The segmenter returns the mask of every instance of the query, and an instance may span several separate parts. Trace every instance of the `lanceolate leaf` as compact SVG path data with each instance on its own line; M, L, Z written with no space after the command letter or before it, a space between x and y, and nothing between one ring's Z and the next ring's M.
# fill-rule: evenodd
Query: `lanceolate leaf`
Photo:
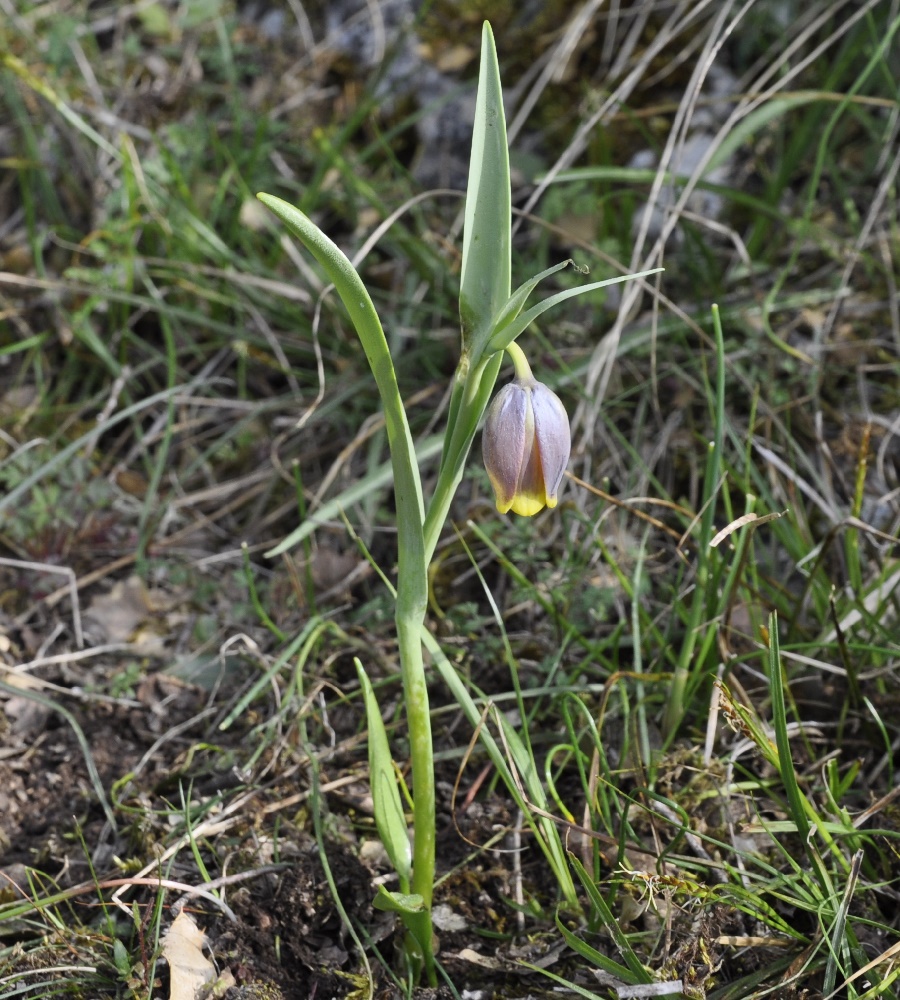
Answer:
M354 659L364 696L368 730L368 752L374 815L380 839L398 875L402 892L408 893L412 861L409 837L401 799L390 751L386 730L372 686L359 659Z
M298 238L326 271L350 316L365 352L381 397L392 457L399 530L404 538L399 549L400 560L420 565L423 557L421 534L424 509L419 472L416 464L412 439L400 396L392 360L385 336L370 296L356 270L343 252L297 208L277 197L262 193L257 197L282 220L294 236Z
M489 23L483 25L481 61L465 213L460 299L460 313L464 352L471 352L477 361L489 333L490 324L510 297L511 265L510 260L511 202L508 151L503 100L495 45Z
M627 965L627 970L615 963L615 968L608 970L628 982L649 983L654 979L644 967L632 948L628 938L613 915L598 887L576 855L569 853L569 859L571 864L588 895L592 905L600 916ZM558 926L562 926L558 919Z
M402 916L420 914L424 909L424 900L420 894L412 893L390 892L383 885L379 885L376 897L373 902L375 909L387 912L396 912Z
M570 298L604 287L625 281L648 276L665 269L655 268L650 270L615 277L570 288L555 294L543 300L521 315L516 315L518 310L505 309L501 315L504 325L498 324L492 332L489 347L493 352L503 350L511 343L537 318L550 308ZM531 280L536 282L558 268L553 268ZM517 292L515 298L529 283L525 283Z
M518 287L508 300L500 314L493 322L493 332L494 336L512 322L519 314L532 291L542 280L574 263L571 259L567 259L534 276Z

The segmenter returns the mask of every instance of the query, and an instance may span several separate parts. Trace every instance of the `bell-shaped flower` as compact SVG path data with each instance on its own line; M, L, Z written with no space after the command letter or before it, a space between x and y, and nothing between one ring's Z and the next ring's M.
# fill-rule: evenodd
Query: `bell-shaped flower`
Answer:
M497 510L501 513L512 512L531 517L545 507L556 507L559 487L570 455L571 439L568 417L560 400L547 386L535 380L529 377L518 377L499 391L488 410L482 436L483 460L495 493Z

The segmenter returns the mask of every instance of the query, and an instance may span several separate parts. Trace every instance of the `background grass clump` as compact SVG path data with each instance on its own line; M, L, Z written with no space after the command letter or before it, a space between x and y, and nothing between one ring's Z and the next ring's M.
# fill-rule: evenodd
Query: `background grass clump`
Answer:
M185 884L208 893L188 898L229 988L348 995L354 989L404 990L392 980L393 924L371 908L373 878L384 873L365 785L364 716L352 657L362 656L378 685L401 770L406 758L390 603L377 570L394 573L393 501L378 399L348 320L317 271L254 200L261 189L293 201L354 257L384 323L427 473L458 348L459 232L481 19L492 18L506 87L514 180L514 283L569 256L597 278L663 265L664 275L568 301L528 331L531 365L566 401L574 426L571 474L558 509L529 522L496 516L484 471L472 465L432 567L429 623L445 654L484 706L484 727L497 735L501 712L527 735L554 820L565 829L582 912L566 908L520 812L437 674L432 689L439 769L441 961L456 989L560 986L607 998L621 985L680 980L688 996L895 996L897 935L900 396L897 5L890 1L546 6L539 11L485 5L4 2L0 27L0 987L22 996L168 996L170 974L159 945ZM307 517L319 526L282 559L263 555ZM582 277L564 269L557 288Z

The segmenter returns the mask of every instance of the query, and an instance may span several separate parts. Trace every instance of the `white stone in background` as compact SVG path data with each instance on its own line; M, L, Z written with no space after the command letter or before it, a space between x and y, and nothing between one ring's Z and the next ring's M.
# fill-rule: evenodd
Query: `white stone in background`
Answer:
M439 904L433 907L432 914L432 920L434 925L438 930L446 932L458 932L466 929L466 921L462 916L456 913L447 904Z
M332 0L326 11L326 41L329 46L340 51L367 69L375 68L385 56L386 49L393 47L403 35L409 36L408 29L415 21L415 12L411 0L380 0L376 5L362 4L357 0Z
M737 93L738 81L730 71L722 67L713 66L706 78L704 89L691 116L689 135L683 143L676 146L667 173L686 179L692 177L710 151L715 139L715 133L731 111L732 103L729 99ZM636 234L643 223L645 214L649 211L648 237L653 240L659 237L669 213L678 200L683 184L664 183L653 206L646 201L636 210L632 222L632 229ZM721 195L707 190L695 189L685 206L688 211L714 221L719 220L726 201ZM703 173L703 181L726 186L734 174L734 157ZM646 148L635 154L629 162L629 167L636 169L656 169L659 164L658 153Z
M287 23L284 11L257 0L252 0L243 6L240 12L241 21L245 24L253 26L262 38L272 40L282 38L296 28L294 22Z
M669 213L679 197L683 184L664 183L654 204L645 203L635 211L632 227L635 232L642 225L644 213L651 212L647 231L650 238L655 239L660 235ZM667 173L685 179L692 177L711 147L714 137L710 132L699 132L690 136L681 148L676 149ZM698 188L691 195L686 205L687 210L708 219L717 220L721 215L724 205L724 198L715 192ZM725 162L704 173L703 178L708 182L723 185L728 183L732 175L732 162ZM638 152L632 159L628 166L641 169L654 169L657 165L657 158L650 150Z
M266 38L271 40L275 40L283 36L286 30L285 15L285 11L275 8L271 8L263 14L258 23L258 29L261 35Z

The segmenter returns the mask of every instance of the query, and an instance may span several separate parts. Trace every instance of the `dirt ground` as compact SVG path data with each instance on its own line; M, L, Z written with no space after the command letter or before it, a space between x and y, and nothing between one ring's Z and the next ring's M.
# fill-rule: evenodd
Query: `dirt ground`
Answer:
M169 926L170 914L184 905L204 930L220 980L219 997L298 998L355 996L365 983L359 956L336 904L310 823L310 772L298 750L284 745L246 769L253 743L244 724L223 732L218 728L230 691L221 689L214 694L161 672L151 672L138 683L132 696L67 698L71 720L49 707L46 691L5 697L0 744L0 903L33 897L37 886L61 893L65 900L34 917L29 937L45 935L45 948L29 949L19 969L57 963L67 935L49 913L69 915L62 922L73 934L98 933L99 978L114 979L108 930L111 913L121 934L137 937L135 951L151 956L155 946L151 929L157 901L163 900L162 930ZM560 958L539 940L496 943L482 933L486 927L500 938L515 929L512 853L503 850L480 853L477 848L511 825L507 807L491 797L467 806L457 802L451 818L452 772L441 785L444 813L440 820L439 858L444 880L436 898L442 960L458 989L502 991L509 996L534 995L537 985L513 959L553 962ZM376 882L388 870L367 812L366 790L351 755L336 755L318 777L323 787L334 787L321 819L328 866L340 901L350 920L390 962L397 937L394 916L373 911ZM154 966L155 988L145 967L132 970L132 995L169 996L165 962ZM201 879L196 858L171 829L183 816L186 797L194 807L193 835L209 879ZM154 882L195 886L221 878L222 908ZM114 830L101 802L72 721L83 734L115 824ZM543 867L526 861L524 875L532 891ZM396 996L396 987L376 968L382 996ZM142 922L128 928L128 909L134 906ZM126 911L108 904L118 889ZM148 871L136 859L160 858Z

